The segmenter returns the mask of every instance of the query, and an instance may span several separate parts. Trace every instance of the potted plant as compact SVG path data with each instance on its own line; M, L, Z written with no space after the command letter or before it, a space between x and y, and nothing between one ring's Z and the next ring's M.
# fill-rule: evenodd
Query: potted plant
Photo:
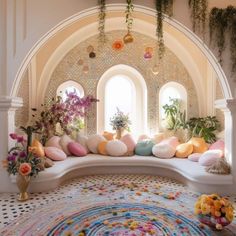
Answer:
M130 129L131 122L129 118L128 114L125 114L117 108L117 112L114 115L110 120L110 124L112 127L116 132L116 138L119 139L121 138L124 131L127 130L129 131Z

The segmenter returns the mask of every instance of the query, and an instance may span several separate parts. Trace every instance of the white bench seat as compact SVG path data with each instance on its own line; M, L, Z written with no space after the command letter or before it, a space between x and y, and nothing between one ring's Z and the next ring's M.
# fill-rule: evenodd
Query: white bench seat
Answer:
M232 175L218 175L207 173L204 167L195 162L192 162L187 159L171 158L173 159L161 159L153 157L140 156L122 157L117 157L103 156L95 154L90 154L84 157L68 157L65 161L55 162L54 166L43 171L34 179L33 179L30 187L30 191L35 192L39 192L53 189L60 185L65 180L79 176L95 174L150 174L160 176L164 176L176 179L188 185L192 189L202 192L232 193L233 177Z

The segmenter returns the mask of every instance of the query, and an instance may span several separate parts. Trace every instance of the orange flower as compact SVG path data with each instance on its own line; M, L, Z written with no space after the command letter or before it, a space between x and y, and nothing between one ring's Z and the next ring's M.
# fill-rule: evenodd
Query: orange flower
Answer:
M19 173L24 176L26 176L30 174L32 169L30 164L28 163L22 163L21 165L20 163L19 169Z
M117 40L112 44L112 48L115 50L121 50L124 46L124 45L123 41L119 40Z

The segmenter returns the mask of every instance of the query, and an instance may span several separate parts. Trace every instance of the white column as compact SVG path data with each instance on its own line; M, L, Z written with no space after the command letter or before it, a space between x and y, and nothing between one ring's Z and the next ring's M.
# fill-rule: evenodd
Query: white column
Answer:
M225 120L225 154L226 158L229 162L231 165L232 169L232 173L234 180L234 184L236 184L236 99L222 99L220 100L216 100L215 103L215 107L220 109L224 112Z
M15 185L12 184L9 177L8 172L3 168L2 163L2 162L7 156L8 149L13 146L13 144L9 138L9 134L14 132L15 128L15 111L24 104L21 98L13 97L0 97L0 149L0 192L12 192L17 190Z

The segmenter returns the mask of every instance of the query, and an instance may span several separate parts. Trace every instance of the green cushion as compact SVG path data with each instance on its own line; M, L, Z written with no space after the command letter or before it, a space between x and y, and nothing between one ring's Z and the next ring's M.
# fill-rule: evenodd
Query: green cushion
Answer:
M152 147L154 146L154 142L153 142L150 140L143 140L139 142L138 142L135 148L135 153L136 155L147 156L151 156L152 154Z

